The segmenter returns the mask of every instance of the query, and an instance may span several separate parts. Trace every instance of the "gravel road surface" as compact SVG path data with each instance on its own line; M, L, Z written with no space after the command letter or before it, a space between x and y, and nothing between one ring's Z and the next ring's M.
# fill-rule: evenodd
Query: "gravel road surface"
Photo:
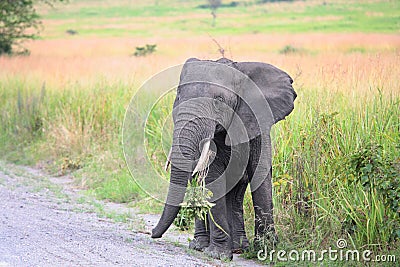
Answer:
M35 169L23 168L8 164L0 163L0 267L7 266L150 266L254 266L259 265L254 262L235 257L233 262L227 263L206 258L200 253L189 251L183 246L175 246L183 240L178 238L174 243L163 240L152 240L145 230L152 226L146 225L146 220L151 223L150 217L142 217L118 223L114 220L99 216L99 212L94 212L93 204L82 203L82 194L71 189L71 179L49 177L45 176ZM103 203L105 208L108 203Z

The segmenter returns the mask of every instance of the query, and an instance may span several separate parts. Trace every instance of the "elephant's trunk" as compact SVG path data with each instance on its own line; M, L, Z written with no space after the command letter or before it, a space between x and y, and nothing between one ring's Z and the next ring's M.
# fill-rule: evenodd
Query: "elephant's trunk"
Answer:
M160 238L165 232L173 222L177 215L180 209L179 204L183 202L184 197L186 189L187 183L190 177L190 172L180 170L172 164L171 169L171 177L169 189L167 198L162 215L156 227L152 231L152 238Z
M175 127L173 137L173 142L170 155L171 167L171 172L169 188L166 203L161 217L157 225L152 231L152 238L160 238L170 226L172 224L178 213L180 208L179 204L183 202L187 185L196 164L196 160L200 155L200 150L199 146L204 139L208 139L212 137L215 129L215 124L209 121L205 122L200 119L194 119L190 120L185 120L177 121Z

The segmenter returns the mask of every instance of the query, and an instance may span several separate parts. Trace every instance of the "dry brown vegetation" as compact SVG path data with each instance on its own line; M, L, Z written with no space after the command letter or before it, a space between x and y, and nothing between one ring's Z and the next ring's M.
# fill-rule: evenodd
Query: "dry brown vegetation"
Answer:
M238 36L228 36L217 38L218 42L225 48L227 57L237 61L263 61L279 66L294 76L297 86L302 86L314 88L328 88L332 91L367 90L371 87L383 87L387 90L399 90L399 83L396 78L399 72L400 35L374 34L359 34L295 34L263 35L259 34ZM62 87L67 82L79 81L83 83L96 82L99 78L127 82L133 82L137 86L156 73L172 65L183 63L188 57L197 57L205 59L214 59L220 57L217 47L209 36L189 38L143 38L139 39L129 38L73 38L65 40L44 40L32 42L28 46L32 51L30 57L0 57L0 78L16 76L25 79L33 79L39 81L45 81L58 87ZM134 47L139 46L146 43L153 43L158 44L157 53L143 58L132 57ZM285 54L278 53L287 45L297 48L296 52Z

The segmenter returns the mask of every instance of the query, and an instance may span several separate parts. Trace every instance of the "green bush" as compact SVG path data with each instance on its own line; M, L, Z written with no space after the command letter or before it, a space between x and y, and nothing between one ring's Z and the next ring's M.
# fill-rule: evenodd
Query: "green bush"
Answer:
M382 145L373 143L364 146L350 156L349 167L350 172L354 178L352 182L360 182L364 189L372 192L376 191L387 205L391 208L393 212L398 213L400 212L400 172L397 164L397 167L394 160L385 155Z
M154 53L156 50L156 46L158 45L151 45L147 44L143 47L136 47L136 51L134 52L134 56L138 57L141 56L146 56L146 55Z
M278 52L281 54L288 54L297 53L301 51L300 49L295 47L291 45L286 45L286 46Z
M395 160L385 153L382 145L374 143L370 143L363 146L349 157L348 166L351 179L349 179L349 183L357 183L361 184L365 191L375 195L391 210L392 214L387 215L400 221L400 171L398 163L399 159L397 159L397 165ZM393 238L400 238L400 229L391 229Z

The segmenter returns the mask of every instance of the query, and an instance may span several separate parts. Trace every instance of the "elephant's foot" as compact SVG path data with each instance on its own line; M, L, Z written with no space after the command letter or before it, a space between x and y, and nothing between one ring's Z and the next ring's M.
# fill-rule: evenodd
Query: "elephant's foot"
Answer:
M239 238L234 238L232 250L233 253L237 253L238 254L242 253L248 249L249 247L249 242L246 236L242 236Z
M189 249L197 250L198 251L202 251L209 246L209 238L202 237L199 237L195 238L189 242Z
M207 247L204 251L206 255L215 259L226 260L231 260L233 259L233 255L231 249L221 248L211 244L211 245Z

